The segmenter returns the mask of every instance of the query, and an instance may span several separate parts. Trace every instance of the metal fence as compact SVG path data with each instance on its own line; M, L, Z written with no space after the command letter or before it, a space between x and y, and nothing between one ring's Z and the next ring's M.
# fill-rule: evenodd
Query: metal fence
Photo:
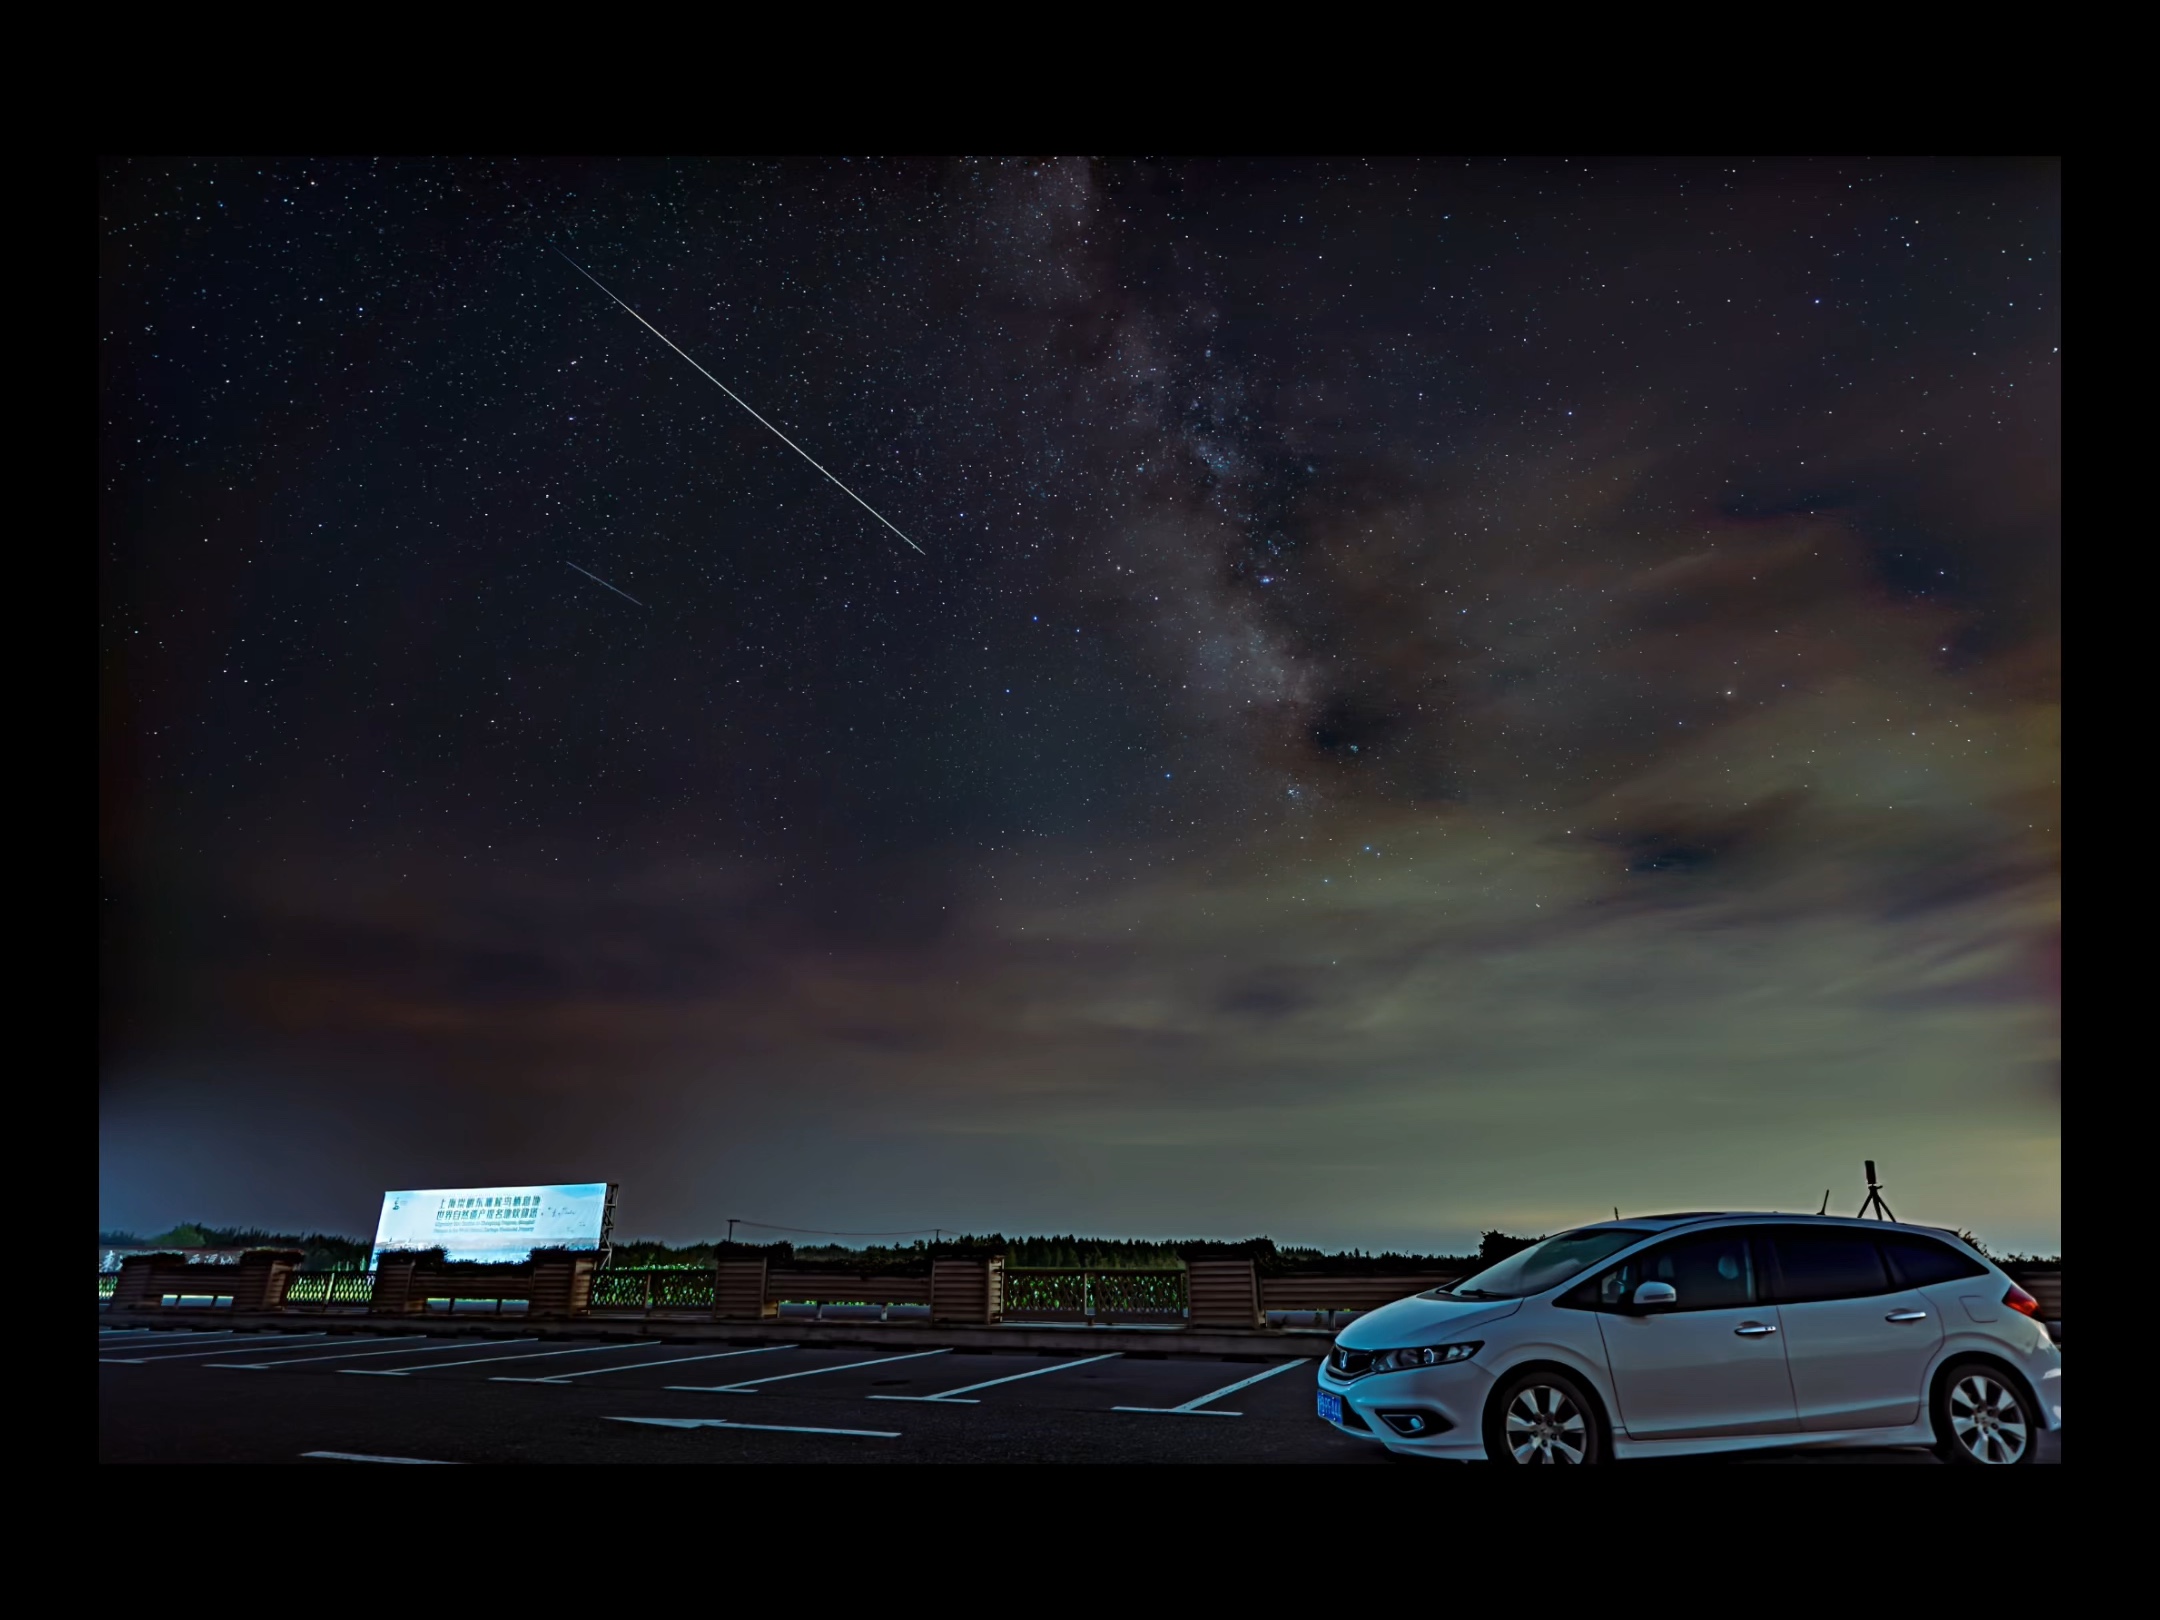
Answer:
M288 1277L283 1298L287 1306L302 1305L327 1306L343 1305L364 1306L370 1304L375 1279L372 1271L339 1271L335 1272L298 1272Z
M1184 1320L1187 1309L1186 1271L1165 1269L1007 1268L1004 1273L1003 1315L1007 1321L1172 1322Z
M591 1303L593 1309L712 1311L715 1303L715 1275L711 1267L699 1268L631 1268L604 1270L593 1277Z
M1002 1316L1007 1321L1174 1324L1190 1321L1189 1273L1183 1269L1042 1268L1005 1268L1002 1274ZM1404 1273L1384 1276L1292 1276L1259 1278L1260 1318L1273 1327L1328 1328L1395 1298L1450 1279ZM835 1277L774 1273L766 1281L765 1299L784 1316L918 1320L929 1314L930 1281L911 1277ZM605 1311L709 1314L716 1309L715 1271L710 1267L615 1268L593 1275L589 1308ZM287 1277L282 1302L287 1310L366 1309L372 1303L376 1274L371 1271L296 1272ZM2043 1316L2060 1339L2060 1269L2020 1268L2021 1282L2041 1300ZM530 1301L430 1296L423 1308L434 1312L532 1310ZM161 1294L161 1304L230 1305L231 1295ZM116 1300L118 1273L99 1272L100 1306ZM528 1284L506 1281L498 1292L516 1294ZM431 1288L467 1285L432 1278Z

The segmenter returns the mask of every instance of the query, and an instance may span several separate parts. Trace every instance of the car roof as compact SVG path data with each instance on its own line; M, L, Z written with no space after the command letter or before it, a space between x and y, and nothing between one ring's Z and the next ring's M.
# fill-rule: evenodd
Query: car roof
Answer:
M1957 1239L1959 1235L1954 1229L1866 1218L1822 1215L1800 1212L1758 1211L1699 1211L1648 1215L1597 1223L1579 1230L1616 1230L1643 1229L1661 1231L1700 1223L1742 1220L1875 1230L1904 1231Z

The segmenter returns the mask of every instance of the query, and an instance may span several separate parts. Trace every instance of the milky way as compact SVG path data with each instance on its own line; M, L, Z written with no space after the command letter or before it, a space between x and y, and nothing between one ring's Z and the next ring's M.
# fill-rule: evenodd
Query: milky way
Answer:
M626 1228L688 1239L739 1216L805 1225L1203 1234L1442 1248L1490 1225L1538 1231L1628 1208L1857 1206L1861 1158L1880 1160L1899 1211L2027 1249L2059 1249L2059 170L2051 164L327 163L107 163L100 189L101 1221L365 1227L385 1186L618 1179ZM597 244L659 330L738 380L873 511L853 506L565 269L548 243ZM638 616L563 569L566 553L652 609ZM901 553L875 513L936 541Z

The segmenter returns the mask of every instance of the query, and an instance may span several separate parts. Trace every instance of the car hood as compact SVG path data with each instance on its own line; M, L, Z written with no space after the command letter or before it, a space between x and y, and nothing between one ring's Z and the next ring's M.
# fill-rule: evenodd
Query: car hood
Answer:
M1405 1298L1359 1316L1338 1334L1335 1342L1348 1349L1366 1351L1440 1343L1461 1337L1481 1326L1511 1316L1522 1308L1523 1300L1457 1300L1419 1295Z

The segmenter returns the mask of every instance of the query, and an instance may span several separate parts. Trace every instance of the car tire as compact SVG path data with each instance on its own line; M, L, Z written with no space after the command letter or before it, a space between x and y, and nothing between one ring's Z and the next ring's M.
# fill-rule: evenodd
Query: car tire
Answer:
M1954 1363L1938 1378L1931 1403L1936 1455L1952 1465L2031 1465L2037 1460L2040 1436L2045 1429L2032 1400L2002 1368L1988 1361L1971 1360Z
M1487 1407L1484 1439L1488 1458L1497 1463L1531 1465L1590 1464L1607 1461L1607 1446L1598 1408L1586 1389L1574 1377L1556 1370L1532 1370L1504 1381Z

